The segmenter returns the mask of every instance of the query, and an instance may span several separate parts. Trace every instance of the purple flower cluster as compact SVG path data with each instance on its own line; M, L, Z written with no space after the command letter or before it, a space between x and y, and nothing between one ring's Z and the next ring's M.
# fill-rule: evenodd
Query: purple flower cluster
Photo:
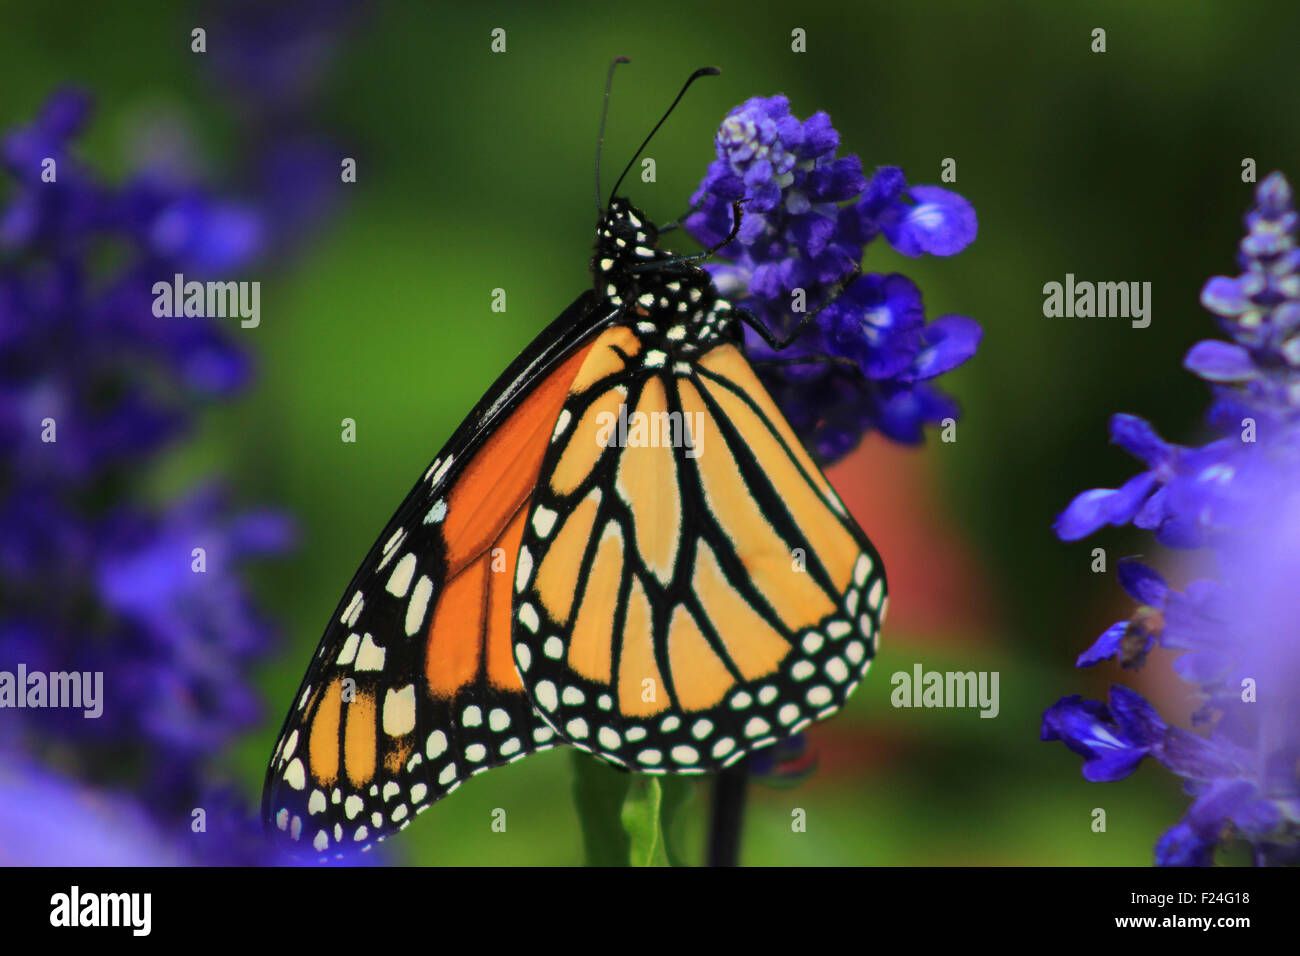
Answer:
M102 673L102 715L87 719L79 709L7 709L1 746L11 752L58 753L60 764L94 785L139 787L154 820L163 826L183 825L193 808L205 806L210 760L262 716L247 679L250 666L268 651L271 629L240 581L246 560L285 551L293 534L285 515L270 511L238 511L218 484L203 486L171 504L157 504L144 481L149 464L191 428L202 405L236 394L250 380L251 360L216 319L161 320L152 313L152 284L180 272L195 278L228 276L263 252L264 219L255 208L146 171L117 186L103 182L72 151L92 109L87 95L62 91L51 98L32 123L2 138L0 159L11 184L0 218L0 638L0 670ZM199 845L196 860L232 861L258 855L239 846L244 833L228 833Z
M332 134L312 121L320 114L320 100L344 43L373 17L373 7L362 0L281 0L273 5L254 0L221 0L212 28L205 64L216 93L224 98L239 121L242 138L248 147L239 179L244 192L264 215L267 231L267 253L275 258L294 252L310 240L317 226L331 214L339 193L340 158L350 152L333 142Z
M7 865L33 865L70 867L107 866L174 866L194 862L164 837L139 803L100 791L49 772L19 757L0 763L0 861Z
M1059 538L1076 541L1106 525L1132 524L1149 531L1168 548L1207 548L1217 573L1175 589L1157 571L1133 559L1119 562L1118 580L1139 606L1131 618L1113 624L1077 661L1082 668L1113 658L1124 667L1140 667L1155 647L1179 653L1172 667L1183 680L1196 686L1200 707L1192 718L1203 734L1169 727L1137 693L1116 684L1107 705L1070 696L1044 713L1043 740L1060 740L1085 757L1084 776L1103 782L1126 777L1148 755L1182 778L1194 801L1185 819L1168 831L1156 846L1156 862L1168 865L1211 864L1217 848L1235 836L1249 843L1258 863L1300 862L1300 654L1293 637L1300 612L1300 415L1300 250L1296 243L1297 218L1289 184L1276 172L1259 185L1240 251L1241 276L1210 279L1201 298L1232 341L1204 340L1190 350L1183 365L1210 384L1214 397L1206 420L1220 437L1199 448L1165 443L1144 420L1119 414L1111 422L1111 438L1142 461L1147 469L1117 489L1094 489L1077 496L1055 522Z
M777 353L752 329L746 329L746 347L766 384L804 442L823 463L845 456L873 428L897 442L921 442L924 426L958 415L955 403L932 383L934 378L968 360L975 352L982 333L978 324L965 316L947 315L927 324L920 289L903 274L860 272L865 247L879 236L904 256L957 254L973 241L978 227L973 207L958 194L936 186L909 186L898 167L882 167L868 180L858 156L836 157L840 137L823 111L802 122L792 115L786 97L754 97L727 114L715 138L717 155L695 195L685 225L700 242L713 247L731 234L734 202L743 201L739 233L719 252L724 261L706 266L720 291L765 326L778 340L787 337L808 314L815 313L796 340Z
M219 0L204 18L211 52L195 60L236 122L239 196L218 196L203 180L185 136L164 122L136 131L132 174L122 184L107 184L76 157L72 147L92 111L88 96L65 91L52 97L34 121L0 140L0 163L9 182L0 217L0 669L102 671L103 713L88 720L77 710L9 711L0 726L0 764L11 768L0 784L0 845L9 863L277 863L245 798L214 778L216 758L262 716L249 671L270 649L272 630L241 580L249 560L283 553L294 533L285 515L268 509L239 510L222 484L210 479L162 505L150 467L195 425L204 406L239 394L253 378L253 364L229 319L160 319L153 314L153 284L182 272L187 280L237 280L300 247L327 215L338 191L340 150L311 121L340 41L367 16L360 0L290 1L273 7L244 0ZM35 769L33 756L74 777L60 777Z

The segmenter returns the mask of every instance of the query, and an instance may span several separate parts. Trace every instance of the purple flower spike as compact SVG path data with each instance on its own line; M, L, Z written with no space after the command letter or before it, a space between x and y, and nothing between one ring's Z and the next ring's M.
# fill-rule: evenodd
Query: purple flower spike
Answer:
M812 312L821 309L794 343L777 355L756 331L746 328L745 345L763 380L806 445L825 464L845 456L871 429L903 444L922 441L925 426L958 416L956 405L929 382L973 357L983 332L973 319L953 314L927 324L920 290L904 275L866 272L843 288L862 263L865 247L880 235L904 255L952 255L964 249L976 236L977 220L972 206L958 194L935 186L908 187L901 169L881 166L868 181L858 156L836 157L841 138L824 112L803 121L792 115L786 96L754 97L727 115L715 137L716 157L692 200L695 209L685 225L700 242L713 246L731 233L734 201L744 199L738 237L721 251L726 261L706 265L720 291L779 338L787 336Z
M1195 689L1201 705L1191 718L1199 733L1165 725L1152 708L1132 691L1113 686L1108 706L1067 696L1044 712L1043 740L1060 740L1085 757L1084 774L1091 780L1119 780L1148 755L1185 781L1195 800L1186 816L1159 839L1154 854L1160 865L1212 865L1218 848L1234 838L1246 841L1257 863L1300 863L1300 829L1294 825L1300 800L1300 647L1294 636L1300 616L1300 322L1300 254L1292 192L1285 178L1275 172L1259 185L1240 251L1241 276L1212 278L1200 298L1231 340L1202 340L1187 353L1183 366L1211 385L1213 400L1206 420L1220 436L1202 447L1174 446L1136 415L1113 416L1111 439L1144 463L1145 469L1118 489L1092 489L1077 496L1056 519L1055 532L1065 542L1080 539L1107 525L1134 524L1170 548L1211 548L1218 577L1193 579L1181 591L1146 564L1128 558L1118 563L1118 581L1138 605L1130 619L1112 624L1075 662L1083 668L1111 660L1129 668L1142 666L1155 648L1174 653L1172 669Z

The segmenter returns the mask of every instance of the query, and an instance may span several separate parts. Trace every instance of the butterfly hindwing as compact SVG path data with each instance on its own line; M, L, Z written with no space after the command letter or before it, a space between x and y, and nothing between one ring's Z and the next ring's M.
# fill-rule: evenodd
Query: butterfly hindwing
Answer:
M263 815L267 823L321 856L366 846L409 824L412 818L472 775L551 746L555 733L536 713L515 669L511 648L512 599L519 545L541 461L572 381L584 362L595 300L585 295L498 380L404 501L366 557L330 621L276 744L264 789Z
M703 340L683 348L681 335L657 336L651 324L615 326L600 336L574 382L547 452L522 543L517 589L516 658L525 684L546 720L575 745L642 772L703 772L719 769L838 710L870 665L885 604L884 565L800 443L736 345L711 334L708 319L696 324Z

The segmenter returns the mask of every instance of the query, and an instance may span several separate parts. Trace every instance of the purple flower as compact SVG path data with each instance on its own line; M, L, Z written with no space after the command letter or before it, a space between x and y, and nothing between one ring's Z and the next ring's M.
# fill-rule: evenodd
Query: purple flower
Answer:
M193 861L166 840L139 805L127 798L96 791L82 784L47 772L14 758L0 762L0 864L7 866L177 866Z
M911 280L899 274L884 275L868 274L859 278L823 311L820 324L841 354L854 359L865 376L871 379L889 379L898 376L912 364L925 320L920 290Z
M918 257L923 254L946 256L960 252L973 241L977 230L977 219L972 205L958 194L936 186L916 186L905 192L878 215L877 224L891 246L904 255Z
M1214 864L1214 852L1223 840L1226 828L1232 823L1244 833L1256 836L1268 833L1280 822L1280 815L1274 803L1259 798L1255 786L1239 779L1214 782L1197 798L1185 818L1165 833L1156 845L1156 862L1163 866L1210 866Z
M240 677L269 645L272 631L244 589L239 572L251 558L270 556L287 551L294 536L286 517L274 512L235 513L219 486L211 485L196 489L161 516L123 512L104 525L93 571L99 601L131 636L135 651L121 669L120 696L132 710L130 737L143 737L172 761L194 762L208 758L229 742L234 733L253 724L262 714L248 681Z
M1043 717L1041 740L1061 740L1073 751L1085 757L1083 775L1090 781L1113 781L1129 776L1145 756L1150 755L1163 739L1167 727L1153 709L1141 696L1121 685L1112 685L1109 707L1095 701L1086 701L1076 695L1062 699L1046 711Z
M1177 548L1210 548L1218 573L1175 589L1156 570L1131 559L1118 563L1119 582L1140 605L1130 619L1112 624L1076 662L1081 668L1115 658L1125 667L1143 666L1154 646L1177 653L1172 669L1196 690L1202 705L1192 718L1201 734L1167 726L1135 693L1114 686L1109 707L1070 696L1045 712L1043 740L1061 740L1086 758L1084 773L1091 780L1118 780L1148 754L1184 779L1195 800L1186 817L1158 840L1155 857L1161 865L1210 865L1220 844L1237 837L1251 844L1257 863L1300 861L1300 817L1300 652L1293 637L1300 607L1296 583L1300 576L1300 351L1295 334L1300 325L1300 258L1294 245L1297 222L1287 181L1275 173L1260 184L1238 260L1246 272L1237 279L1218 277L1207 282L1201 299L1234 341L1207 340L1192 347L1183 365L1210 384L1214 395L1207 420L1222 436L1197 449L1167 443L1143 420L1124 414L1112 418L1111 437L1148 468L1117 489L1093 489L1078 496L1056 520L1056 533L1064 540L1078 540L1103 526L1129 523L1152 532L1160 543Z
M262 841L256 816L215 785L212 761L261 715L249 671L271 648L272 630L242 581L249 560L281 553L293 543L286 516L267 509L241 510L215 481L165 504L146 485L150 462L194 427L203 404L235 395L250 383L254 367L230 319L154 316L154 284L174 277L230 279L286 242L326 205L319 194L298 189L321 164L302 164L296 184L284 179L282 167L321 147L305 130L285 131L294 116L280 111L264 137L271 146L247 152L254 163L280 164L279 182L245 196L219 195L178 167L146 166L111 184L76 156L75 141L92 117L91 99L79 91L62 91L52 96L31 122L0 137L0 166L10 182L0 209L0 489L0 668L102 674L101 713L91 720L75 708L18 711L0 727L0 748L13 755L28 749L59 753L61 764L104 786L139 787L149 794L146 812L122 802L98 833L99 820L66 814L70 841L40 836L40 827L22 822L61 802L60 783L24 773L0 808L0 825L31 829L32 841L0 834L0 845L26 862L276 862ZM167 856L153 852L154 830L192 836L184 850ZM207 828L195 833L189 825L195 807L211 815ZM329 153L330 179L337 184L337 153Z
M957 417L956 405L928 381L960 365L975 353L982 333L977 322L954 314L927 324L920 290L904 275L868 272L848 281L861 266L865 246L880 235L904 255L952 255L973 241L978 226L973 209L961 196L939 187L908 187L900 169L882 166L868 181L858 156L836 157L840 138L824 112L803 121L792 115L786 97L754 97L727 114L715 138L716 156L692 201L695 208L685 225L702 243L713 246L732 232L735 200L743 200L739 233L720 253L726 260L706 266L719 289L778 339L788 336L810 312L816 315L793 343L778 353L753 328L746 328L746 346L762 378L804 442L823 463L848 454L868 430L908 444L922 441L924 426Z
M1156 571L1132 559L1124 559L1119 563L1118 574L1121 584L1130 595L1140 602L1140 607L1131 619L1113 624L1075 661L1078 667L1091 666L1107 659L1118 658L1125 667L1141 666L1156 637L1163 633L1165 605L1169 590L1163 578Z
M1111 440L1143 461L1150 469L1133 477L1118 489L1093 489L1078 495L1056 519L1055 531L1062 540L1071 541L1085 537L1106 525L1132 525L1153 532L1160 543L1172 548L1197 548L1242 521L1242 512L1251 509L1259 499L1256 482L1266 477L1257 471L1254 446L1236 439L1224 439L1195 449L1164 442L1149 424L1133 415L1117 414L1111 419Z

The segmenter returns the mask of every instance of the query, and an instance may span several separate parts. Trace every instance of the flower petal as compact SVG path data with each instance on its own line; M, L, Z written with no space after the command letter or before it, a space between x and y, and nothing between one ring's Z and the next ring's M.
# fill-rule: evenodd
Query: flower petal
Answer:
M959 315L945 315L932 322L921 331L925 346L916 356L903 380L918 381L935 377L964 363L975 354L983 334L981 326L973 319Z
M1155 467L1167 461L1173 456L1175 448L1160 438L1150 424L1136 416L1123 413L1113 415L1110 424L1111 441L1124 449L1150 466Z
M913 257L926 253L943 256L956 254L966 248L975 238L977 231L977 218L973 207L965 198L954 192L936 186L916 186L907 191L916 204L907 209L898 220L881 224L887 239L898 252Z
M1119 653L1122 641L1131 625L1127 620L1114 623L1096 640L1092 646L1077 658L1076 667L1087 667L1114 657Z
M1124 733L1127 738L1144 747L1150 747L1158 743L1163 737L1167 726L1149 702L1135 691L1123 685L1115 684L1109 690L1109 709L1114 716L1118 726Z
M1168 584L1158 572L1135 559L1125 558L1118 563L1117 576L1121 585L1129 595L1142 604L1162 608L1169 591Z
M1215 382L1243 382L1257 377L1259 372L1249 352L1241 346L1218 340L1204 340L1191 347L1184 360L1184 367L1205 380Z
M1217 276L1210 279L1203 288L1201 295L1201 304L1208 310L1224 317L1233 317L1238 316L1254 308L1241 281L1223 276Z

